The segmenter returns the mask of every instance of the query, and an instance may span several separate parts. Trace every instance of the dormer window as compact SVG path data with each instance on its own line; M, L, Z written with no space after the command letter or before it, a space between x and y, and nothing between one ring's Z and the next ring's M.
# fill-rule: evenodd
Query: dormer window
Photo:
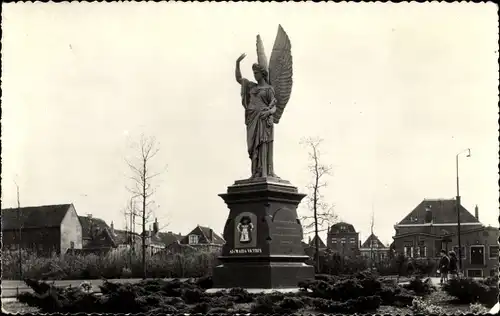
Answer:
M199 236L197 235L190 235L188 236L189 240L188 241L190 245L197 244L198 244L199 238Z

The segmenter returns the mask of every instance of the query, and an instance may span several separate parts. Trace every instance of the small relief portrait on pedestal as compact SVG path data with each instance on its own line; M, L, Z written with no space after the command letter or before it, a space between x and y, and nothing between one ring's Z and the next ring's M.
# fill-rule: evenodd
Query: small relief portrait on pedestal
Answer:
M250 217L246 216L243 216L240 221L237 225L237 229L239 233L239 239L240 243L247 244L251 242L252 240L252 234L251 234L254 228L254 226L252 222L251 221Z
M251 248L257 246L257 228L258 224L256 215L250 212L244 212L236 216L234 222L234 244L235 248Z

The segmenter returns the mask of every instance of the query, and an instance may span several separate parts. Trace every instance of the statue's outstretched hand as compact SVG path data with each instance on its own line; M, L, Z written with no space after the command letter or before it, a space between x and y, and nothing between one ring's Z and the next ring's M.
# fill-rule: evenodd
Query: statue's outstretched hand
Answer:
M246 54L244 53L242 54L238 57L238 58L236 62L238 63L242 61L246 56Z

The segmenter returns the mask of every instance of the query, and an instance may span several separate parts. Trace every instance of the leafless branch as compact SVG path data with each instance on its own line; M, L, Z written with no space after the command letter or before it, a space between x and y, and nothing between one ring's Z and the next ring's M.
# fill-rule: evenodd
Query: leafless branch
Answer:
M315 239L315 252L316 266L319 270L319 259L318 255L319 251L319 232L328 230L329 225L333 223L336 219L336 216L333 211L333 205L326 202L321 190L327 187L328 183L324 178L331 175L332 167L323 163L321 160L321 152L320 148L323 140L319 138L312 138L311 137L302 139L301 143L308 151L309 162L308 169L312 178L311 182L307 187L309 190L309 194L306 200L307 207L312 214L301 217L301 221L303 221L305 230L311 229L312 227L316 238Z
M130 178L133 184L132 188L127 187L127 189L132 195L132 199L138 199L141 204L140 212L130 211L132 216L136 216L140 218L142 222L142 242L143 246L142 252L144 273L143 277L146 277L145 254L147 224L153 213L151 208L155 201L149 199L156 193L156 188L153 187L152 180L161 174L162 172L152 173L152 159L159 153L159 145L154 137L146 137L142 134L138 145L139 157L135 163L133 163L127 159L125 160L132 174Z

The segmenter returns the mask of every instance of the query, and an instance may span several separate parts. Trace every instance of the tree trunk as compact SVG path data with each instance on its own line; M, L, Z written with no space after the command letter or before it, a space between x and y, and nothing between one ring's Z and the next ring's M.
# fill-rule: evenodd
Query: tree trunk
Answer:
M319 247L318 224L317 207L318 193L319 177L318 162L318 158L316 152L316 148L314 148L315 171L315 184L314 188L313 207L314 214L315 236L315 257L316 269L316 273L320 273L319 251Z
M143 164L143 183L142 210L142 228L143 233L142 240L142 259L143 275L143 279L146 279L147 274L146 259L146 205L146 184L147 186L146 179L146 159L144 159Z

